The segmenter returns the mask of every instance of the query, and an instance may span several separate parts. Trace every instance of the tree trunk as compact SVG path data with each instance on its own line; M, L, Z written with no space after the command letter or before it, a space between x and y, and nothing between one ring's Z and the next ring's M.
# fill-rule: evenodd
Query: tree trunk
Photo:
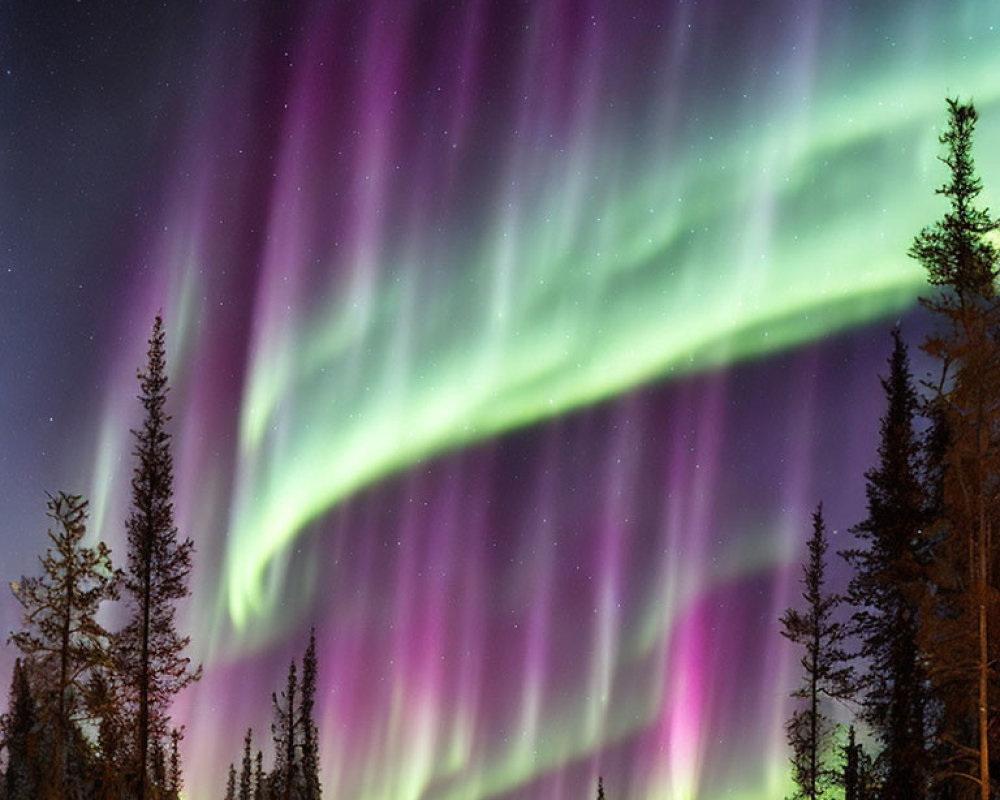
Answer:
M983 515L981 509L981 522L977 589L979 604L978 612L979 656L977 667L978 675L978 704L980 800L989 800L990 792L988 721L988 683L989 673L987 614L986 604L987 596L987 560L989 552L988 545L988 526L984 524Z
M151 574L151 533L145 544L142 606L143 618L141 633L141 661L139 691L138 750L139 791L138 796L139 800L147 800L147 767L149 731L149 639L151 590L150 586Z

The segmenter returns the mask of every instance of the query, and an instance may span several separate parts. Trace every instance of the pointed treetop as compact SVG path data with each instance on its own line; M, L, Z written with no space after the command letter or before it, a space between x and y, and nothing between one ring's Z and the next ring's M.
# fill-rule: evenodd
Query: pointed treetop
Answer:
M929 283L950 288L961 297L976 296L991 298L995 295L995 282L998 272L998 250L984 236L998 228L988 209L976 207L975 202L982 189L982 183L976 173L972 151L973 135L978 115L972 101L963 104L956 98L948 98L948 129L938 138L946 147L946 153L939 158L949 169L949 180L936 191L950 200L951 207L941 220L923 229L913 242L909 254L927 268Z

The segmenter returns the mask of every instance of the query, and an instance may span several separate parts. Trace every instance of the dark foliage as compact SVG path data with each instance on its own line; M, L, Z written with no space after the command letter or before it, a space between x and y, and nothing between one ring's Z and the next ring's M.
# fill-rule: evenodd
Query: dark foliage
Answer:
M150 338L146 371L139 374L140 398L145 414L141 429L134 430L136 464L132 481L132 511L127 521L128 543L128 564L122 583L132 612L128 623L117 639L116 666L121 679L122 700L135 716L135 761L140 800L150 797L147 787L153 764L151 760L151 743L161 742L169 733L168 707L173 696L200 676L200 669L191 669L190 659L182 655L190 639L179 634L175 626L176 603L189 595L188 578L192 567L193 541L189 538L180 541L173 519L173 468L165 405L167 390L163 321L158 315Z
M862 745L856 741L855 727L851 725L848 731L848 740L842 749L843 767L841 782L844 794L844 800L871 800L882 796L880 788L876 784L873 766L870 756L866 753Z
M263 755L262 751L258 750L255 759L255 775L253 800L264 800L267 790L266 778L263 765Z
M934 547L924 569L928 586L920 612L920 643L926 653L935 715L935 774L943 797L991 796L990 751L997 751L998 730L989 713L998 700L996 677L998 611L994 533L1000 524L1000 303L996 294L999 255L989 236L998 227L988 211L975 205L982 188L972 157L972 138L978 116L972 103L948 100L949 125L941 140L947 150L942 159L949 171L949 180L938 191L951 206L942 219L918 234L909 253L923 264L937 293L923 302L941 321L941 332L929 337L923 348L941 365L935 381L928 383L936 430L932 489L934 517L927 522L928 539Z
M32 800L39 795L40 778L38 772L37 710L28 680L27 672L21 659L16 659L10 695L10 710L3 720L4 745L8 755L8 766L5 777L5 797L9 800Z
M101 604L116 597L110 552L103 542L92 548L81 545L86 532L87 501L80 496L61 492L48 498L47 514L55 523L55 530L48 530L51 546L40 559L43 574L39 577L24 577L11 587L23 610L22 629L11 634L10 639L27 659L36 677L36 700L51 759L51 769L46 771L46 781L60 785L58 792L64 798L72 797L87 768L86 748L73 721L87 714L87 685L93 672L108 661L110 634L95 620Z
M275 765L270 774L271 797L275 800L292 800L296 795L296 787L299 783L301 768L296 742L299 730L297 723L296 702L298 687L296 664L293 659L289 666L285 690L279 695L272 692L272 701L274 716L272 731L275 750Z
M855 571L848 588L848 600L855 609L852 632L860 643L858 655L865 668L857 682L862 703L861 719L866 722L880 743L881 798L885 800L919 800L926 795L928 766L926 743L926 681L923 658L917 646L919 608L924 592L920 560L926 545L923 535L927 505L921 477L921 443L914 426L919 401L912 383L906 347L898 330L894 330L888 377L881 380L888 408L881 422L878 466L866 472L868 517L853 529L860 546L843 554Z
M843 645L847 632L843 624L834 619L834 613L840 601L840 597L825 590L826 553L828 546L821 504L813 515L813 532L807 544L808 557L803 566L803 589L804 610L787 609L781 619L783 635L804 650L800 661L803 683L791 696L803 702L794 712L787 725L787 737L792 752L791 761L796 790L795 797L804 800L820 800L837 781L836 770L827 764L827 755L830 751L834 724L823 710L824 700L845 698L851 693L850 674Z
M314 719L314 708L316 691L317 667L315 629L310 632L309 643L302 662L302 675L301 696L299 710L299 729L301 748L302 800L320 800L321 790L319 775L318 731Z
M239 783L238 796L239 800L252 800L254 788L253 783L252 742L252 729L248 729L244 738L244 746L239 779Z

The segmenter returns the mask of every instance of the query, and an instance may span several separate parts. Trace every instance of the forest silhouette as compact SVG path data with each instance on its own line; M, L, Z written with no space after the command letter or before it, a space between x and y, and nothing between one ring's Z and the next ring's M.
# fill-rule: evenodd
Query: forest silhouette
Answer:
M826 583L828 541L821 506L816 512L802 579L802 603L782 615L782 633L799 647L802 683L794 690L795 708L786 728L797 800L844 796L845 800L989 799L994 793L1000 732L997 722L998 592L996 531L1000 531L1000 299L996 293L1000 259L993 237L999 223L976 202L983 189L971 155L977 114L973 103L948 99L948 124L940 139L948 180L936 191L950 203L943 217L917 234L908 253L925 267L931 290L922 300L936 327L920 346L935 366L919 384L912 377L907 346L899 330L894 330L887 374L881 379L885 397L876 465L865 473L868 516L853 528L856 546L841 553L852 573L844 594L829 590ZM835 721L849 714L853 724Z

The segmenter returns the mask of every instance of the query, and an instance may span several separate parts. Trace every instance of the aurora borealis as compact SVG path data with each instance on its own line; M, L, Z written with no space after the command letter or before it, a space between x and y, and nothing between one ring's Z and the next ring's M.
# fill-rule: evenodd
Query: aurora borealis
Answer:
M4 581L30 572L44 542L44 490L84 491L91 499L91 528L122 559L137 369L154 313L166 317L178 526L198 547L186 624L206 677L178 701L188 798L219 797L247 726L267 739L271 694L315 624L320 642L320 725L325 796L364 800L590 797L601 773L610 800L760 800L782 796L788 780L782 728L795 678L794 654L778 634L778 614L793 600L810 511L822 498L831 530L858 522L881 404L878 381L896 319L915 345L926 322L916 308L924 277L905 252L913 236L939 214L937 140L949 93L974 98L981 115L976 151L988 204L999 205L1000 11L993 3L687 2L329 0L321 3L0 4L0 475ZM0 603L7 630L18 624L13 600Z

